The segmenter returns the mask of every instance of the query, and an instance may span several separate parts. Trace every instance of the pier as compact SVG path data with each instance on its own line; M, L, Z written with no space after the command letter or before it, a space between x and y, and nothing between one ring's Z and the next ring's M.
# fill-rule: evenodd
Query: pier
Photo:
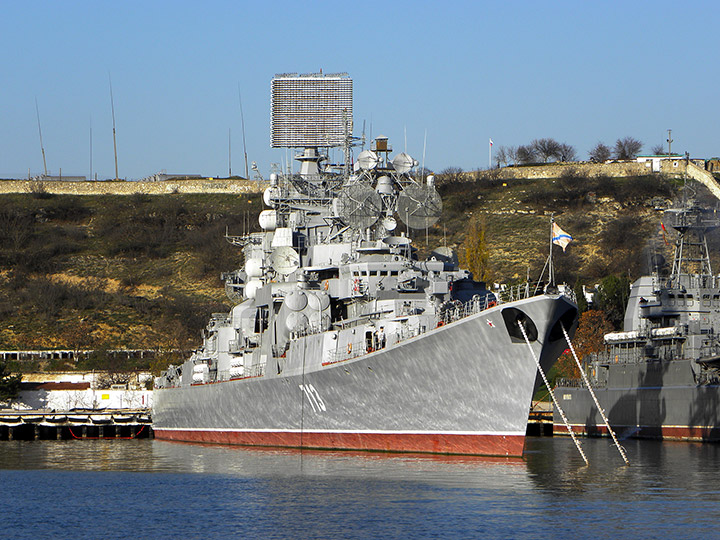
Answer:
M553 436L553 403L544 401L533 401L529 414L526 434L530 436Z
M18 411L8 410L0 411L0 441L17 440L126 439L153 438L153 434L149 409L105 409L101 410L83 409L74 409L69 411L26 410Z

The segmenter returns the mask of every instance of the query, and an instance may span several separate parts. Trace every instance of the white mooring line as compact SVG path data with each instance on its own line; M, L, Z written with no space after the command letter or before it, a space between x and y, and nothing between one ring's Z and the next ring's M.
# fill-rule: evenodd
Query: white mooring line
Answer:
M588 465L588 461L579 441L575 435L566 417L564 412L556 399L553 391L541 366L540 362L532 348L531 344L526 332L524 325L521 321L517 321L518 326L519 326L533 358L545 384L549 392L555 407L557 408L569 433L584 461L586 465Z
M611 427L603 409L600 405L595 393L583 369L567 332L563 324L561 322L561 326L566 340L585 384L588 389L609 433L611 436L621 456L626 464L629 464L629 462L624 449L619 443L614 431Z

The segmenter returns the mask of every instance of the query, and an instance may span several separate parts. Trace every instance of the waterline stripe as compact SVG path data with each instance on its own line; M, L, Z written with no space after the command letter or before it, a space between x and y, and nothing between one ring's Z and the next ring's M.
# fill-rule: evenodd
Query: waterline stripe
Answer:
M210 432L263 433L326 433L349 434L415 435L448 435L489 436L525 436L525 431L436 431L403 431L381 430L343 430L299 429L262 429L220 428L201 428L159 427L152 427L157 431L187 431Z

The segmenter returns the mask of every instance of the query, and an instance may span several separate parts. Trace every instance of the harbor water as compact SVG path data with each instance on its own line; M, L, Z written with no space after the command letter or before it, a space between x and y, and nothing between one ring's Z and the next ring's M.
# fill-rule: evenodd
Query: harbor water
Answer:
M630 466L626 466L608 439L582 440L590 465L585 466L569 437L529 438L525 458L515 459L373 454L369 453L288 451L174 443L152 440L61 441L5 441L0 443L0 482L3 502L2 537L16 540L41 538L106 539L183 539L274 538L280 539L391 538L690 538L717 537L717 524L720 519L720 445L625 440Z

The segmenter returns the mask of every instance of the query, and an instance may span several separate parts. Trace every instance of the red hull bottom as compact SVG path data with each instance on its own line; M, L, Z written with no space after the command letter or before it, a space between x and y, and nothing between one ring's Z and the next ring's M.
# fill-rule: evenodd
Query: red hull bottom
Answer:
M628 433L630 438L680 440L704 442L720 442L720 427L678 426L618 426L612 425L613 429L618 436ZM609 436L606 426L595 426L587 427L583 425L572 425L573 433L590 436ZM567 427L560 424L553 424L553 435L568 435Z
M208 443L253 446L280 447L338 450L354 450L394 452L451 454L522 457L525 435L474 435L440 434L337 433L307 432L258 432L182 430L154 428L155 439L189 442Z

